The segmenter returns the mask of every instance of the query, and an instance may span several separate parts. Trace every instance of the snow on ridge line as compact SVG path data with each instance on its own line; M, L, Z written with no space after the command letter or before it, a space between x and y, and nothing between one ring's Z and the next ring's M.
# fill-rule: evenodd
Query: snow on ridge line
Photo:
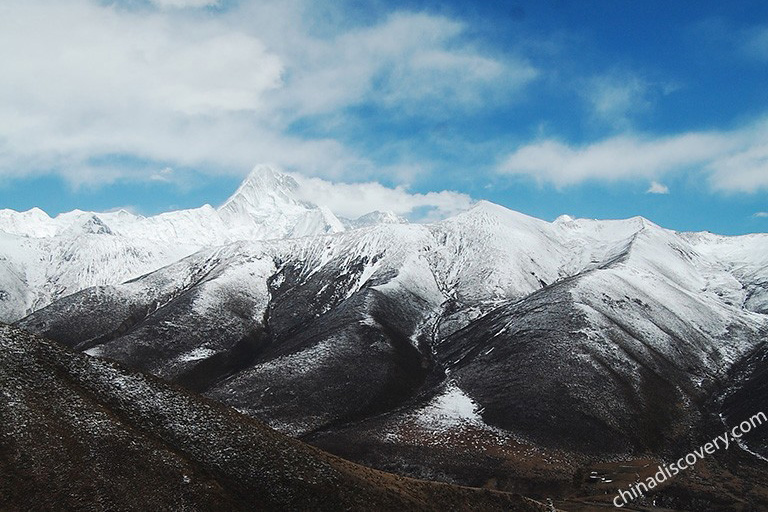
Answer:
M52 217L38 207L22 212L6 209L0 211L0 231L15 235L36 238L46 238L60 236L74 236L92 233L93 228L79 226L92 222L105 226L104 231L127 237L177 241L203 246L218 245L235 241L278 239L341 232L350 227L388 223L408 222L392 213L373 211L351 221L342 221L326 206L305 201L297 196L298 184L294 178L274 167L262 165L255 167L234 192L218 209L207 204L197 208L169 211L146 217L131 213L123 209L113 212L92 212L75 210Z
M0 231L21 236L46 237L61 235L69 229L90 219L103 224L115 233L122 236L179 240L200 246L221 244L239 240L262 240L340 232L346 229L385 223L395 224L408 222L392 212L372 211L353 220L340 219L326 207L298 199L295 192L299 185L293 177L270 165L256 165L235 192L217 209L207 205L191 209L171 211L145 217L122 210L115 212L90 212L75 210L52 217L37 207L21 213L8 209L0 210ZM445 221L484 222L492 219L502 229L538 228L567 238L577 232L583 236L598 240L613 239L636 232L646 226L659 227L647 219L640 217L618 220L600 220L576 218L563 214L551 223L485 200L479 200L467 211L450 218ZM702 236L695 240L694 234L678 233L691 242L713 241ZM768 234L754 235L768 241ZM264 224L271 224L273 228L266 228Z
M77 210L51 218L39 208L21 213L0 209L0 233L9 231L0 250L0 259L5 260L2 291L12 292L10 301L23 305L23 310L6 314L15 316L43 306L61 296L93 285L115 284L155 270L206 247L226 245L236 241L282 240L303 237L300 243L288 245L303 254L320 256L315 272L339 250L322 251L329 242L318 235L339 235L350 261L384 251L418 252L447 294L466 301L518 298L566 277L597 268L631 250L634 264L653 270L667 268L686 280L701 282L716 293L726 293L732 302L740 300L733 278L722 273L731 272L745 287L768 280L768 261L759 249L768 247L768 235L733 238L685 234L663 229L640 217L624 220L588 220L562 216L551 223L481 200L468 211L434 224L410 225L389 221L398 220L387 214L373 215L386 223L366 226L342 236L345 227L327 208L311 205L291 197L294 179L270 167L257 167L220 210L210 206L143 217L124 211L99 214ZM644 232L645 247L630 246L626 243L639 233ZM370 266L358 285L364 286L378 269ZM686 253L695 254L688 262Z
M0 210L0 231L33 238L47 238L61 236L75 236L94 233L93 222L105 233L109 232L129 238L139 238L196 245L200 248L243 240L261 240L312 235L344 231L344 225L328 208L298 200L295 195L296 182L289 176L269 167L262 166L255 169L243 182L234 194L217 210L207 205L198 208L171 211L144 218L125 211L100 213L76 210L60 214L52 218L38 208L23 212Z

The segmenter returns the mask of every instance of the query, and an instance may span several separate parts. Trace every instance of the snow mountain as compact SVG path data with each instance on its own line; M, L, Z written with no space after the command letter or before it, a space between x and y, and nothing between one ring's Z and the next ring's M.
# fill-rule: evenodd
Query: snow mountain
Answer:
M178 243L198 247L218 245L240 240L261 240L322 234L344 231L344 226L327 208L295 199L298 185L294 179L268 166L258 166L248 176L233 195L218 209L207 205L194 209L174 211L148 217L133 214L124 210L102 213L75 211L64 213L52 218L37 208L24 212L0 209L0 230L6 234L32 238L74 237L85 234L110 234L131 239L155 240L164 243Z
M551 224L483 201L465 213L435 224L383 224L320 236L261 241L243 241L199 251L164 268L123 284L90 288L61 299L23 319L18 325L94 355L120 361L221 401L280 430L360 462L414 476L441 475L442 479L480 486L503 476L513 489L532 475L505 469L524 452L535 450L545 459L567 452L573 460L554 469L546 463L531 470L552 472L554 480L571 481L579 463L589 457L663 457L693 442L688 433L693 424L708 432L712 411L721 412L721 392L737 388L732 371L754 356L766 339L768 321L757 299L765 270L759 257L721 249L722 239L671 232L639 217L615 222L560 218ZM458 435L473 438L471 457L462 459L454 443ZM403 434L420 430L419 442ZM436 446L429 443L437 435L447 439ZM759 245L762 236L746 238Z
M281 431L352 460L405 475L520 492L542 498L554 488L557 496L594 500L595 490L586 478L597 460L610 483L635 466L639 472L691 451L768 400L766 374L768 234L731 237L670 231L642 218L605 221L561 217L550 223L483 201L455 217L431 224L380 222L351 229L331 223L323 210L294 200L288 179L262 172L249 179L217 213L226 234L241 229L238 240L204 247L155 270L122 282L110 281L59 297L19 321L16 325L96 357L116 360L222 402ZM767 478L765 435L745 436L742 448L706 463L706 486L685 479L654 496L669 509L714 509L736 491L747 506L766 506L758 484ZM101 218L112 233L85 233L69 241L127 237L117 223ZM24 274L8 264L1 276L24 290ZM271 210L280 210L273 237L261 236ZM87 229L102 229L86 218Z
M120 283L160 268L204 248L218 246L242 240L264 240L310 236L340 232L354 226L399 221L393 214L372 213L345 226L328 208L298 200L296 196L298 185L293 178L268 166L259 166L254 169L230 198L218 209L205 205L199 208L169 212L149 217L139 216L126 211L99 213L76 210L52 218L38 208L23 212L0 209L0 321L14 321L59 298L91 286Z

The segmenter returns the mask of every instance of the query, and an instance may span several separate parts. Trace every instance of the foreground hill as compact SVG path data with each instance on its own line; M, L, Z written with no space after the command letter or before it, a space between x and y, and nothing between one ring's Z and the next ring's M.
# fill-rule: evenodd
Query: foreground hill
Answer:
M118 365L70 352L59 345L3 324L0 328L0 419L0 510L374 510L473 510L540 511L546 508L519 496L406 479L352 464L280 434L232 410Z

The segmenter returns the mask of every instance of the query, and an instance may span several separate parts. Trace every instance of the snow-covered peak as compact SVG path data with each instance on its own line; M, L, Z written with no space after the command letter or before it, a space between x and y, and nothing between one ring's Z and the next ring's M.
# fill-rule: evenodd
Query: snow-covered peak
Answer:
M237 190L217 211L218 216L223 223L231 240L259 240L300 237L339 232L345 229L340 220L328 209L311 203L299 200L296 194L299 186L295 179L269 166L263 165L255 168L243 182Z
M560 238L571 239L584 239L594 246L606 243L611 244L629 240L646 227L650 228L659 227L641 217L635 217L627 219L611 220L602 220L579 218L564 215L557 218L551 225Z
M253 169L237 190L222 206L219 211L228 216L243 214L261 213L265 211L288 206L295 207L301 204L295 194L299 184L291 177L278 171L270 166L262 165Z
M78 222L74 222L60 234L68 236L75 236L92 234L103 235L113 235L114 233L106 223L98 216L94 214L87 214L80 218Z
M78 210L62 213L53 218L39 208L34 208L20 213L10 209L0 210L0 231L14 235L32 238L44 238L58 236L74 237L84 234L113 234L111 228L105 220L94 213Z
M486 224L497 225L502 228L515 229L521 228L523 229L530 228L541 229L549 223L542 220L485 200L481 200L476 203L468 210L446 220L446 222L457 222L465 224L481 223Z
M36 207L26 211L20 212L9 209L4 209L0 210L0 230L10 234L23 236L38 237L51 236L55 234L56 230L53 220L47 213Z
M13 268L7 269L8 287L27 293L26 307L45 305L57 297L89 286L135 277L204 248L228 244L232 242L302 238L300 244L323 249L325 242L314 237L341 232L348 228L364 228L349 236L357 241L348 249L352 261L363 249L371 262L386 248L408 240L402 247L408 258L427 258L444 294L466 303L520 298L564 278L585 272L624 264L647 273L664 275L668 281L689 291L709 290L735 304L745 301L756 310L768 310L768 274L766 270L768 235L733 238L704 234L681 234L661 228L641 216L622 220L593 220L562 216L550 223L487 201L479 201L471 209L435 224L414 226L392 212L375 211L343 224L328 208L298 199L298 181L270 166L259 166L253 170L229 199L218 210L208 205L144 217L125 211L98 213L75 210L52 218L37 207L24 213L0 209L0 233L4 238L0 254ZM93 273L104 261L112 261L125 271ZM60 259L52 259L49 254L64 254ZM74 259L71 253L86 246ZM408 252L420 246L421 252Z

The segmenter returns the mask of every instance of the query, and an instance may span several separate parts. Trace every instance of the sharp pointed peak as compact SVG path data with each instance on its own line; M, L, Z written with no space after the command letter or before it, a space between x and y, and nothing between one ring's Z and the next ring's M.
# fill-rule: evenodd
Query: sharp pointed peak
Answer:
M258 164L252 168L247 177L258 176L280 176L286 174L281 168L275 165L269 164Z
M71 235L98 234L112 235L114 234L110 227L95 213L91 212L82 212L77 217L73 223L61 231L61 234Z
M293 189L297 188L298 184L295 179L276 166L266 164L262 164L254 167L242 182L240 188L246 187L250 185L256 185L262 187L281 187Z
M271 165L258 165L250 172L235 192L222 206L219 210L249 210L273 207L279 205L296 205L300 203L295 195L298 185L294 178Z

